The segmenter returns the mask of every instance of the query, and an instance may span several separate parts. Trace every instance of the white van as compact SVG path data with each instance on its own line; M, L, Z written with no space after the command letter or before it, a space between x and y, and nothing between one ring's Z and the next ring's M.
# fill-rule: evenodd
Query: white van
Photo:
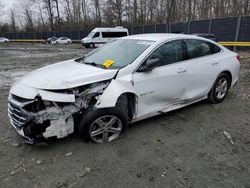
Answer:
M113 39L122 37L130 35L129 34L128 29L124 28L120 26L119 27L111 28L96 28L89 33L87 37L86 37L81 40L81 44L87 48L93 48L97 47L102 44L104 44L108 42Z

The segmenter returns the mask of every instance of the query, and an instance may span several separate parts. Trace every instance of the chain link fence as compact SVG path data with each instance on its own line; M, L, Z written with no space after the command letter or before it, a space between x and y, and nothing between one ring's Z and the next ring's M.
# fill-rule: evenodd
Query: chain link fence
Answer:
M213 34L217 37L219 41L229 41L234 42L238 41L243 42L250 42L250 16L241 16L239 17L228 17L216 19L211 19L194 21L186 22L173 23L161 24L157 24L138 26L128 28L131 35L132 34L155 33L183 33L187 34L198 33L209 33ZM26 32L8 33L4 33L0 34L0 36L4 36L10 39L42 39L54 36L57 37L68 37L74 40L79 40L85 37L91 30L75 30L73 31L65 31L43 32Z

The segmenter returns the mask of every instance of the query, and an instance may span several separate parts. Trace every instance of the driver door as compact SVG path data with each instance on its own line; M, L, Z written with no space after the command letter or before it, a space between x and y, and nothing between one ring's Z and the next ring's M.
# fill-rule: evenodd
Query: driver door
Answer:
M100 42L100 32L96 32L92 38L92 43L95 43L93 44L98 45Z
M185 100L185 94L187 86L186 87L187 82L185 78L186 73L186 69L185 64L183 61L185 58L184 40L177 40L175 41L167 42L156 49L146 60L141 66L145 64L148 59L159 59L159 66L150 71L138 72L138 71L133 74L134 87L138 95L138 109L137 118L148 115L163 110L184 100Z

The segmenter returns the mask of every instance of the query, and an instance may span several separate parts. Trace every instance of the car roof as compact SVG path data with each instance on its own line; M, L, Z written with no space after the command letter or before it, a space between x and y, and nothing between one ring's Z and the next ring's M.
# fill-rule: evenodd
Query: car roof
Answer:
M194 33L191 35L204 36L216 36L214 34L208 33Z
M176 39L182 39L184 38L189 39L187 38L194 39L201 39L201 38L194 35L179 34L161 33L156 33L152 34L146 34L132 35L124 37L122 38L125 39L130 39L145 40L154 41L158 42L167 40Z
M91 31L94 32L128 32L128 29L127 28L119 27L110 28L100 27L96 27L96 28Z

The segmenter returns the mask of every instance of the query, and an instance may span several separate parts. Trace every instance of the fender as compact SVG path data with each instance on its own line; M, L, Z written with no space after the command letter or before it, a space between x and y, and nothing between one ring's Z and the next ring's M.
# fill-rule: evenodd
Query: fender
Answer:
M137 98L138 96L134 88L133 83L128 77L124 77L123 79L113 79L110 84L103 93L98 100L95 106L97 108L102 108L115 107L117 101L119 97L120 96L125 93L132 93L136 95Z

